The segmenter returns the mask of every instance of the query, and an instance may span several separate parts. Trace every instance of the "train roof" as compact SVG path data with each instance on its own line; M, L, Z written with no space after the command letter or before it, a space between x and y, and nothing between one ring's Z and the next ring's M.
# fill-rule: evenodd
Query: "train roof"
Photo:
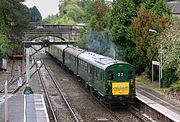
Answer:
M104 70L108 67L115 64L129 64L129 63L117 60L115 60L112 58L105 56L97 54L92 52L87 52L87 51L83 53L82 53L79 55L79 59L83 60L103 70Z
M80 54L86 50L81 49L77 47L72 46L68 46L65 50L65 52L69 53L76 57Z
M50 45L56 47L61 50L63 50L68 46L66 45Z

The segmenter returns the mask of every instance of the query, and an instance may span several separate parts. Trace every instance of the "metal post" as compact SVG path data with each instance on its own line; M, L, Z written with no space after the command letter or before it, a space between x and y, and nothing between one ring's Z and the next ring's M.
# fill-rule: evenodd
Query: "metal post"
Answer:
M23 76L22 77L23 69L23 58L21 61L21 73L20 74L22 78Z
M7 69L7 59L4 59L3 57L2 61L3 61L2 65L3 63L2 67L5 72Z
M5 86L5 122L8 122L8 101L7 88L7 81L6 79Z
M113 57L115 61L116 59L116 52L114 48Z
M159 88L161 88L161 68L159 64Z
M26 48L26 83L28 87L29 85L28 84L30 80L30 68L29 70L30 66L29 56L30 54L29 55L30 52L30 48Z
M153 62L152 64L152 84L153 82Z
M161 46L161 61L160 59L161 65L160 64L161 69L161 80L162 78L162 43Z

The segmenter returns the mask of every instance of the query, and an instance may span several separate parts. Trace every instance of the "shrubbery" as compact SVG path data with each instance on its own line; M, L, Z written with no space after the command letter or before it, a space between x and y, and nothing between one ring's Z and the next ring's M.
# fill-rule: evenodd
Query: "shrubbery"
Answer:
M180 92L180 80L178 81L177 82L172 84L170 88L171 91L174 92Z

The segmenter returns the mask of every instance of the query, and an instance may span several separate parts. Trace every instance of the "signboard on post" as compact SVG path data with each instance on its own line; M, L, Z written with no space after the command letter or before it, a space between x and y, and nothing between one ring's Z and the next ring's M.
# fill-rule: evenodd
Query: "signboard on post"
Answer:
M160 62L154 61L152 61L152 65L156 65L159 66L160 64Z
M160 70L161 66L160 68L160 62L156 61L152 61L152 84L153 82L154 77L153 74L153 65L159 66L159 88L161 88L161 84L160 77L161 73L160 75Z

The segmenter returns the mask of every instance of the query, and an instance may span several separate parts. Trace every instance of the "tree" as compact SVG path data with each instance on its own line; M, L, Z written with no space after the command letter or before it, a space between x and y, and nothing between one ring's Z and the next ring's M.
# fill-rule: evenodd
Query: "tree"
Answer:
M14 41L21 41L23 33L24 30L27 29L28 25L27 16L28 8L20 2L22 2L23 1L6 0L1 0L0 8L2 12L1 14L2 14L4 20L4 24L3 29L6 36L9 40Z
M74 24L78 23L83 22L84 14L84 12L79 3L79 0L61 0L59 4L59 14L58 16L54 16L54 15L50 17L47 18L49 19L45 19L44 22L55 24Z
M137 17L133 20L132 27L134 37L136 45L136 51L140 58L140 60L143 66L146 67L146 71L150 76L151 72L151 61L154 60L158 60L158 48L159 48L157 44L159 40L158 40L157 36L160 36L161 32L170 24L170 19L168 15L162 15L164 16L158 15L155 11L149 10L148 11L144 5L142 5L137 13ZM157 31L157 33L153 33L149 32L149 29L153 29Z
M132 21L136 14L136 10L135 5L131 0L116 0L118 1L113 1L112 8L112 10L110 14L109 28L112 35L113 40L121 51L119 54L120 55L122 60L126 61L136 66L137 71L141 71L143 68L140 63L139 58L136 53L135 50L136 45L135 44L133 38L133 34L131 28Z
M33 6L35 7L29 8L28 16L28 20L31 22L41 22L42 21L42 17L40 12L39 11L36 7L37 6Z
M107 14L108 16L108 7L103 0L94 0L96 1L91 0L91 1L85 2L89 3L85 6L84 5L85 14L86 26L82 31L81 37L78 45L81 47L82 47L97 53L104 54L107 50L107 48L109 48L111 44L109 44L109 38L106 36L110 33L104 29L107 27L108 23L108 19Z
M8 50L8 44L7 39L4 33L4 28L3 30L4 26L4 22L5 24L4 19L2 12L2 8L0 6L0 60L3 58L7 56Z
M176 82L178 80L180 80L180 73L179 75L180 69L180 50L179 51L180 44L180 40L179 36L180 32L180 20L178 19L173 19L173 23L164 31L160 38L161 40L158 44L158 45L162 45L163 63L163 82L164 87L168 87L172 84ZM179 89L180 89L180 84L179 87L178 85ZM160 51L159 53L161 53Z
M4 34L0 33L0 59L7 57L8 53L9 44L8 43L6 36Z

